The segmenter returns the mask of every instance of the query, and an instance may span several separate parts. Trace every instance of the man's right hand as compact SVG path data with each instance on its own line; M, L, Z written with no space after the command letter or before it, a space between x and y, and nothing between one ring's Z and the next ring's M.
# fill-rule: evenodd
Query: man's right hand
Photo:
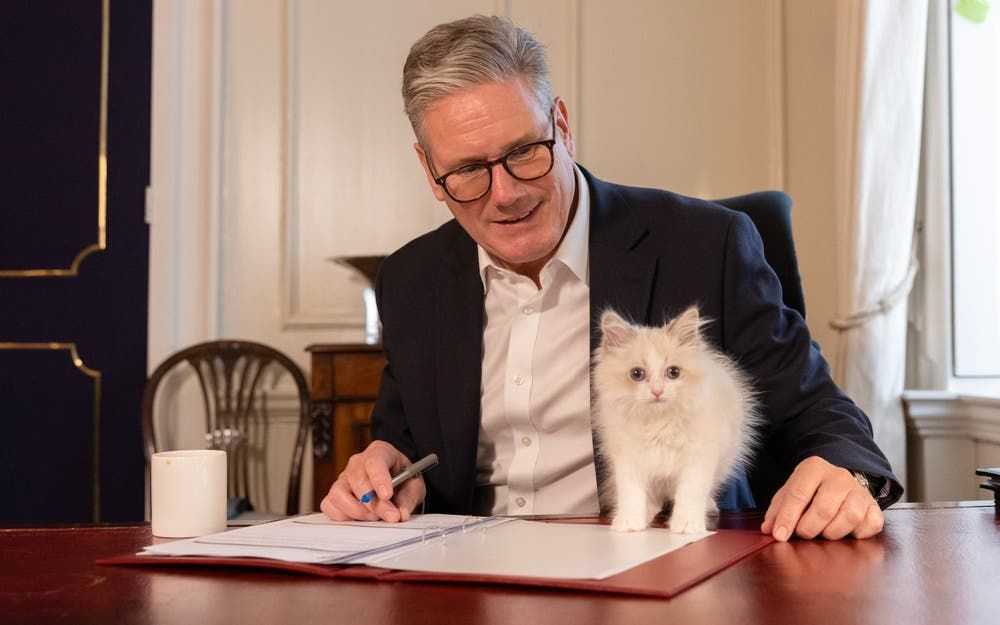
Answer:
M426 488L421 477L406 480L394 493L390 477L411 464L410 460L393 446L385 441L373 441L363 452L351 456L345 469L338 477L319 506L326 516L335 521L359 520L372 521L383 520L391 523L408 520L413 509L424 499ZM361 496L374 489L377 497L365 505L358 501Z

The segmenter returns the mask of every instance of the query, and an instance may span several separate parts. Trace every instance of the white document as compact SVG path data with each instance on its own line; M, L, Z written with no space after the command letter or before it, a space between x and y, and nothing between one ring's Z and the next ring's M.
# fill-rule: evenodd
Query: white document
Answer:
M419 549L385 555L372 562L380 567L415 571L563 579L602 579L629 569L715 533L677 534L665 529L651 528L641 532L618 532L605 525L575 524L518 520L480 531L449 535Z
M602 579L638 565L712 534L676 534L664 529L651 528L641 532L617 532L605 525L545 522L495 517L469 517L457 515L414 515L409 522L392 524L381 522L334 522L317 513L195 538L180 540L146 547L141 554L175 556L250 557L316 564L365 564L394 569L429 572L565 579Z
M382 522L334 522L317 513L228 531L195 538L185 539L146 547L142 553L152 555L233 557L255 557L314 564L365 563L375 557L420 545L449 533L468 532L474 528L490 526L508 520L495 517L471 517L456 515L415 515L407 522L391 524Z

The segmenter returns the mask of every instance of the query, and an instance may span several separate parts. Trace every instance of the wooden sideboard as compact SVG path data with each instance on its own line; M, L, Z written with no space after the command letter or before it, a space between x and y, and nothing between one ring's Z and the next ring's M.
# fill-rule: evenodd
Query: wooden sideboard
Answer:
M385 361L380 345L356 344L316 344L305 348L311 355L310 409L313 443L313 482L314 506L317 510L320 502L337 476L342 471L351 455L365 448L370 441L370 418Z

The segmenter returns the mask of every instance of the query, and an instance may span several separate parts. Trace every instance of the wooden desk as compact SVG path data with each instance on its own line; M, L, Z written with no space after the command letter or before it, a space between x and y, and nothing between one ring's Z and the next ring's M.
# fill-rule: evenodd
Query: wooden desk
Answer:
M370 441L370 417L385 362L380 346L363 344L319 344L306 347L311 356L310 412L313 437L313 492L316 510L332 483L343 469L351 455L365 448Z
M943 505L889 510L884 534L866 541L796 541L767 547L671 600L493 586L328 580L291 574L244 569L110 567L93 565L94 558L133 552L151 541L148 526L0 530L0 623L181 623L198 623L391 624L395 625L452 623L484 625L518 623L587 624L704 623L844 625L853 623L890 624L949 623L993 625L1000 620L1000 525L991 503L971 502L954 508ZM760 518L742 519L744 525L758 522Z

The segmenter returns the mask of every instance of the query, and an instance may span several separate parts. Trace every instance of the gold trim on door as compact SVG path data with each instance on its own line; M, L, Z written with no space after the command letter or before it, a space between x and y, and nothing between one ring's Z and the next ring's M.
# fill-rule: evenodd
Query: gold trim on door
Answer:
M107 248L106 230L107 218L107 124L109 68L109 35L110 23L109 8L110 0L102 0L101 64L100 77L99 148L98 159L98 173L97 242L89 245L76 254L68 269L53 268L18 270L0 270L0 277L57 277L77 276L80 264L89 255Z
M97 522L101 521L100 508L100 469L101 409L101 388L102 372L88 368L78 354L76 343L40 342L36 343L0 342L0 350L67 350L75 367L84 374L93 379L94 387L94 394L92 410L93 414L93 434L92 447L93 451L92 474L92 521Z

